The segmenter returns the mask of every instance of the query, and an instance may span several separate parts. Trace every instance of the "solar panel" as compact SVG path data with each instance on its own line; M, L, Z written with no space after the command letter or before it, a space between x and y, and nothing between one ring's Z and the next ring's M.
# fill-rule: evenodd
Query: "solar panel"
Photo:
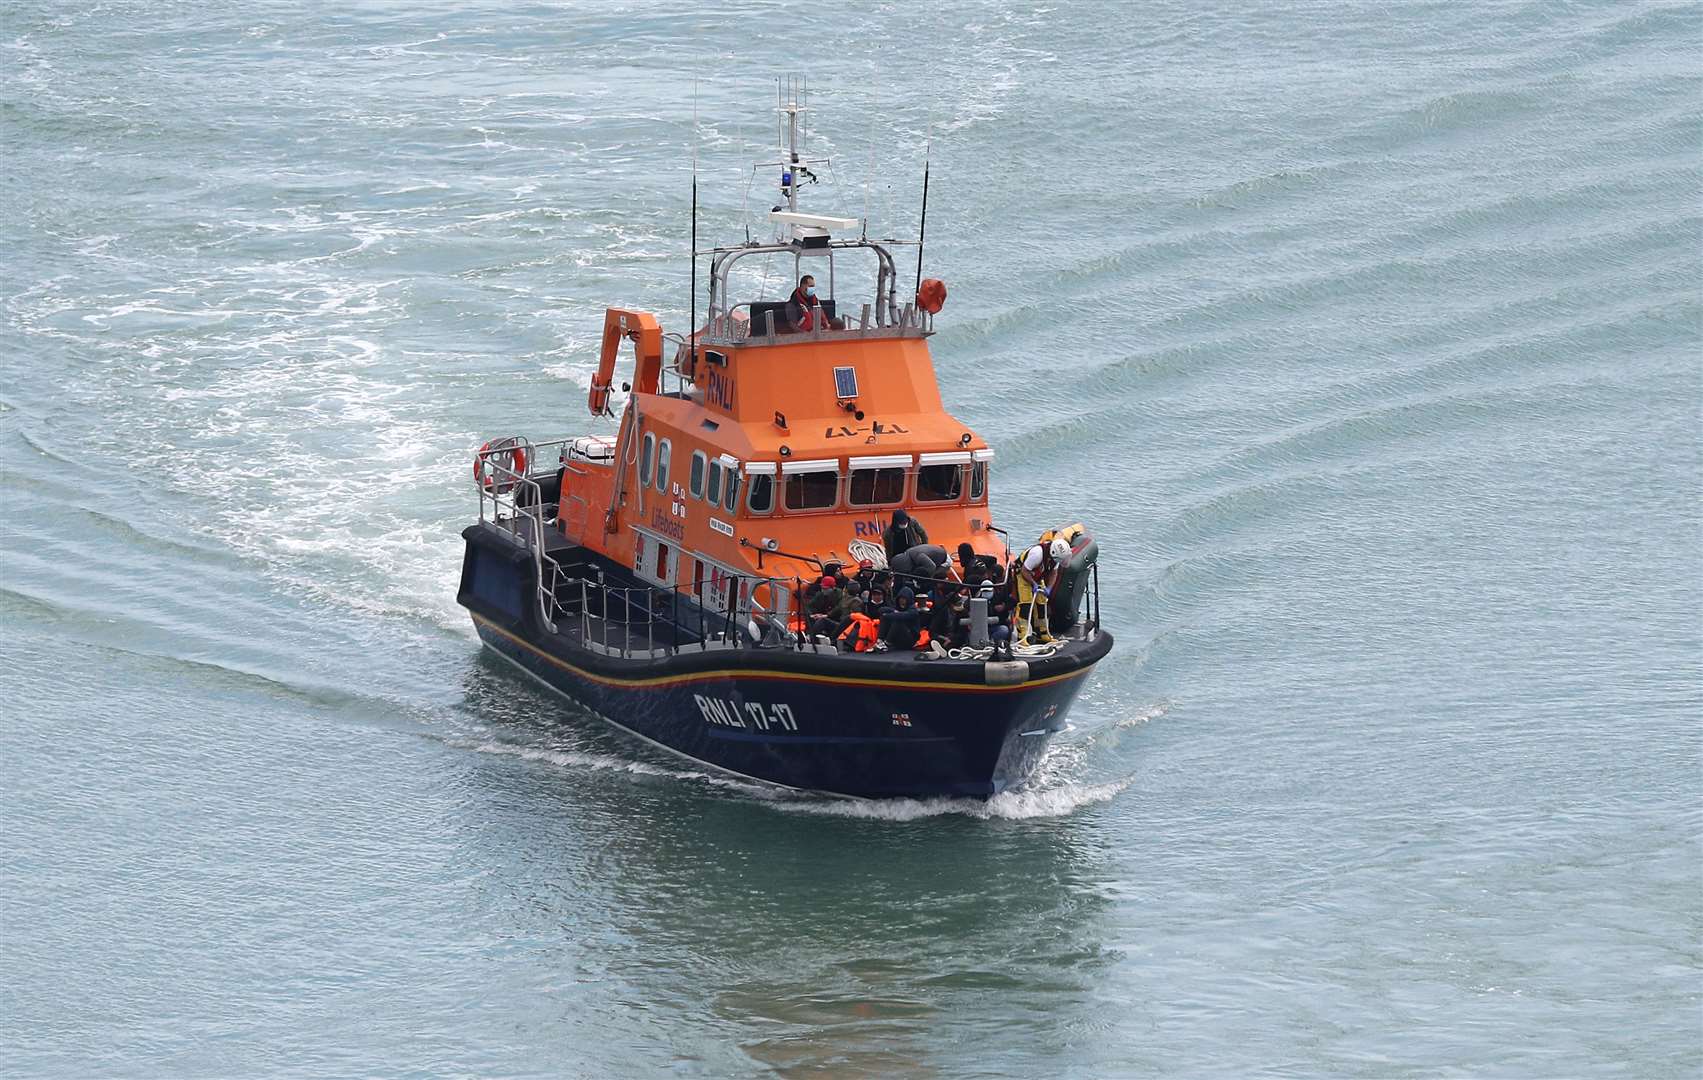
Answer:
M848 366L833 368L836 390L836 396L841 399L855 398L857 394L857 384L855 368Z

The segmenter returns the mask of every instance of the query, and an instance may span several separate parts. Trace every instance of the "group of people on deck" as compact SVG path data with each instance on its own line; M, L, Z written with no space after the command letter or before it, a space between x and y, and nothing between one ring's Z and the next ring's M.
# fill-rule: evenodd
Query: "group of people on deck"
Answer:
M967 542L958 545L955 559L941 546L929 543L925 528L900 508L883 536L889 567L880 570L868 559L851 568L830 561L823 566L823 576L803 589L802 602L807 632L832 640L843 652L926 650L937 654L966 646L970 640L970 597L979 595L988 601L989 639L997 645L1050 641L1044 608L1057 579L1059 559L1053 545L1036 545L1043 550L1033 561L1028 550L1007 569L994 556L977 554ZM1026 600L1030 610L1019 610L1019 596Z

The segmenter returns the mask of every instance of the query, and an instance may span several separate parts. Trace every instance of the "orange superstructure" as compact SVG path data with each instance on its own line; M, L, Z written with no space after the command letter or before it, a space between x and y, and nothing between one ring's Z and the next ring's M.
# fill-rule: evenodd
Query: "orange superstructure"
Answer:
M663 391L645 345L661 337L650 315L609 311L604 359L591 394L595 411L612 378L608 363L623 336L637 337L637 357L628 402L612 453L566 452L557 519L567 538L633 568L645 580L663 586L713 584L725 574L813 578L828 559L854 563L879 542L893 510L902 506L924 525L932 541L952 549L962 540L989 555L1003 552L1003 543L989 527L987 472L992 453L983 439L943 408L926 341L926 318L912 308L893 326L725 341L706 331L678 350L669 370L675 388Z

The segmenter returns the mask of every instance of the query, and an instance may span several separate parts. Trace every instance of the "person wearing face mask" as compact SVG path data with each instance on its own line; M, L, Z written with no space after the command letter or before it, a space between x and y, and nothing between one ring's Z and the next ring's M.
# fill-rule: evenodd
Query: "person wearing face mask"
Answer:
M843 323L827 316L818 299L813 275L806 274L801 277L798 286L787 303L786 315L790 328L795 332L806 332L817 328L830 329L843 329Z

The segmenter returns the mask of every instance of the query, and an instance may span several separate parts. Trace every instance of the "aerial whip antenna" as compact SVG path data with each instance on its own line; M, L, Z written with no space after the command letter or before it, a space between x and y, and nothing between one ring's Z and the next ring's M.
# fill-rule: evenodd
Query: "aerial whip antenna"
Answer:
M924 245L926 234L926 219L929 183L929 174L932 140L932 119L931 117L925 147L925 168L920 219L916 276L916 292L920 293Z
M697 175L698 141L698 117L697 80L694 78L693 89L692 195L691 222L690 297L690 321L688 331L689 352L688 369L695 374L696 369L697 326L696 319L696 280L698 190Z
M875 115L878 111L878 89L872 88L872 97L869 117L868 134L870 154L869 164L864 187L864 198L862 239L867 240L869 216L870 188L875 165L875 151L874 128Z

